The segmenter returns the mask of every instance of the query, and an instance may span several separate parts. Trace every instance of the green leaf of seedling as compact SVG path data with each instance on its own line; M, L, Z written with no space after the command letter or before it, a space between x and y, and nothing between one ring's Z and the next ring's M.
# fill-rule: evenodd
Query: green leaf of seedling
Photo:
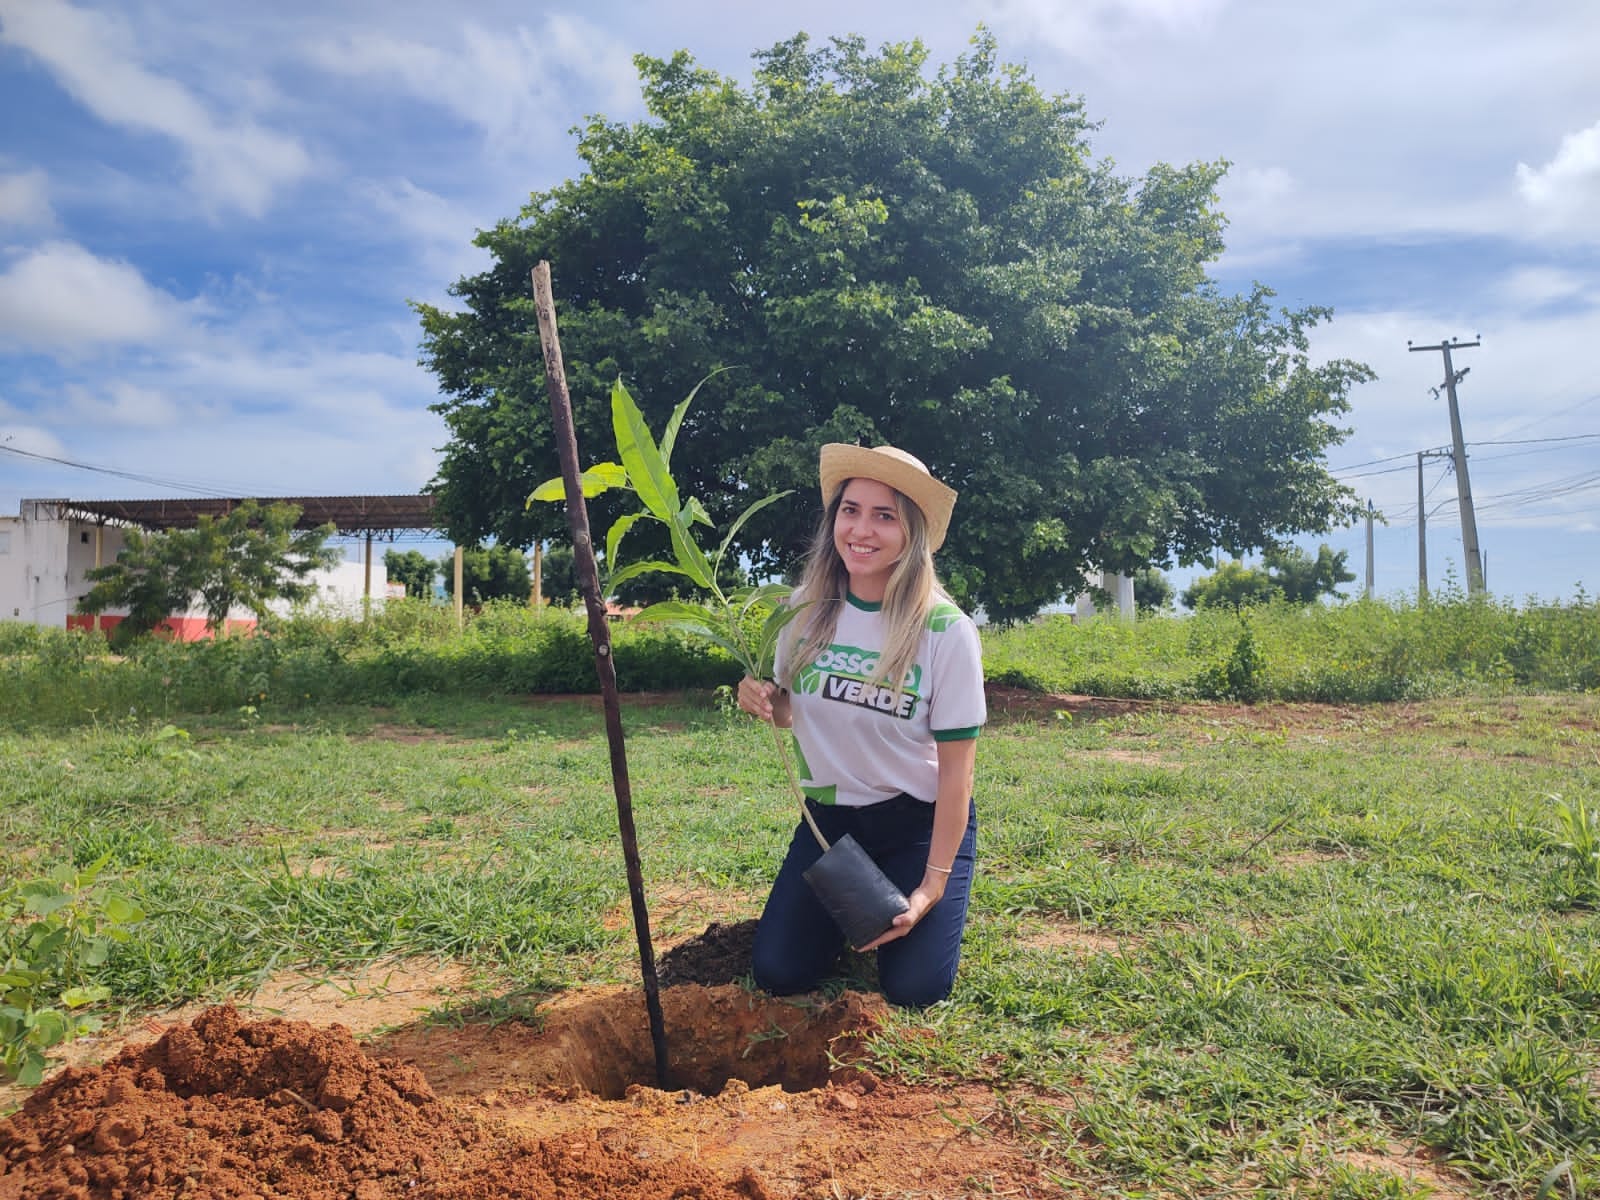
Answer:
M543 483L530 493L525 503L525 507L529 507L536 502L551 502L565 499L565 483L563 478L558 476Z
M752 674L757 678L767 678L771 676L778 639L783 629L803 611L807 604L793 605L781 605L775 608L763 623L758 639L755 654L758 670Z
M700 524L710 527L714 527L710 517L700 500L696 497L690 496L679 514L686 524Z
M747 648L741 644L742 640L736 633L727 628L727 622L716 612L707 606L681 601L663 601L645 608L631 619L635 621L648 621L680 629L726 650L742 668L748 671L755 665Z
M580 480L585 498L591 497L611 488L626 488L630 485L627 473L622 464L606 462L594 465L581 473Z
M730 604L737 608L740 616L744 617L757 605L770 602L780 603L792 594L793 588L786 583L769 583L740 589L730 596Z
M708 626L718 623L717 615L707 606L686 601L669 600L655 603L646 607L632 617L632 621L665 622L694 622Z
M670 462L677 435L686 412L703 385L716 375L724 371L734 369L730 367L719 367L710 372L699 381L684 400L677 405L670 417L661 439L660 450L663 461L670 466Z
M751 504L736 518L715 554L715 563L718 568L738 532L751 517L765 507L790 494L792 490L786 490L768 496Z
M715 592L715 574L709 562L682 521L674 513L674 519L669 524L672 542L677 559L684 572L702 588Z
M608 581L611 586L617 586L640 575L652 572L670 573L692 578L689 573L677 564L660 560L645 560L626 565L610 576Z
M580 483L582 494L585 498L592 498L614 488L625 488L629 486L628 474L622 465L614 463L599 463L580 473ZM535 502L560 501L566 499L564 478L559 476L542 484L529 495L525 507L530 507Z
M632 487L651 514L670 526L677 517L680 504L676 485L637 406L619 378L612 388L612 417L618 452Z
M609 567L619 562L618 553L622 538L636 522L647 517L648 513L637 512L626 514L615 521L607 532L605 549L606 563Z

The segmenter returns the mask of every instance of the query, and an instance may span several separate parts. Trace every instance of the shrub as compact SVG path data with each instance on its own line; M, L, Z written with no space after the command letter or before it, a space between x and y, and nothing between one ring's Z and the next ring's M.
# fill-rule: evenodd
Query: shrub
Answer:
M109 997L109 988L92 983L95 971L105 964L113 944L127 939L127 926L142 919L141 911L123 895L96 884L109 855L80 870L63 864L42 878L0 886L0 1070L26 1087L40 1082L48 1049L99 1027L99 1021L86 1010Z

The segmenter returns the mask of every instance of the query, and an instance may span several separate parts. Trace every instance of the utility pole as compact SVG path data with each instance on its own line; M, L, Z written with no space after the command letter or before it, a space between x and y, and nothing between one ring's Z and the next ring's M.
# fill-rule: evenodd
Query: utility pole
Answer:
M1425 498L1423 474L1423 463L1426 458L1445 456L1448 452L1440 448L1417 452L1418 538L1418 604L1425 604L1428 599L1427 553L1426 544L1426 519ZM1439 389L1433 389L1436 397Z
M1471 369L1466 367L1457 373L1452 367L1451 350L1480 346L1482 341L1460 342L1452 339L1436 345L1419 347L1407 343L1411 352L1442 351L1445 369L1444 386L1447 392L1452 438L1454 468L1456 476L1469 595L1478 595L1484 592L1484 578L1466 459L1465 447L1455 386Z
M1366 550L1365 561L1365 596L1369 601L1374 597L1375 577L1374 533L1374 505L1370 497L1365 517Z
M1417 456L1418 555L1418 604L1427 604L1428 594L1426 537L1426 516L1423 471L1424 452L1418 451Z

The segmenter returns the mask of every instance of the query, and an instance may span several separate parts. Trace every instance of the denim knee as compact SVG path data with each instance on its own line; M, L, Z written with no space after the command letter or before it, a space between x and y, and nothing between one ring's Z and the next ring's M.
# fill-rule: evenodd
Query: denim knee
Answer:
M791 995L812 990L819 983L819 977L809 970L781 945L762 946L758 940L752 955L752 972L755 985L761 990L773 995Z
M892 1006L906 1008L924 1008L944 1000L951 994L955 981L955 971L908 971L902 972L884 971L880 958L880 987L885 998Z

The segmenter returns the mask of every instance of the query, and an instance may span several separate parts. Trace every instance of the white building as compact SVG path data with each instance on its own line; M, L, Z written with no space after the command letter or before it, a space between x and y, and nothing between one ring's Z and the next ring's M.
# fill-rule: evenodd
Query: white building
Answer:
M112 628L126 613L109 612L96 619L76 613L77 603L92 587L86 576L91 569L114 561L125 544L124 529L131 523L104 515L102 502L24 499L18 517L0 516L0 618L52 627ZM342 562L312 575L318 591L312 607L347 615L361 614L367 596L378 605L389 591L383 562L372 563L369 533L366 562ZM167 622L180 639L189 640L205 634L205 620L202 611L192 608ZM229 629L254 628L254 613L236 609L229 617ZM269 607L287 616L289 605L279 601Z

